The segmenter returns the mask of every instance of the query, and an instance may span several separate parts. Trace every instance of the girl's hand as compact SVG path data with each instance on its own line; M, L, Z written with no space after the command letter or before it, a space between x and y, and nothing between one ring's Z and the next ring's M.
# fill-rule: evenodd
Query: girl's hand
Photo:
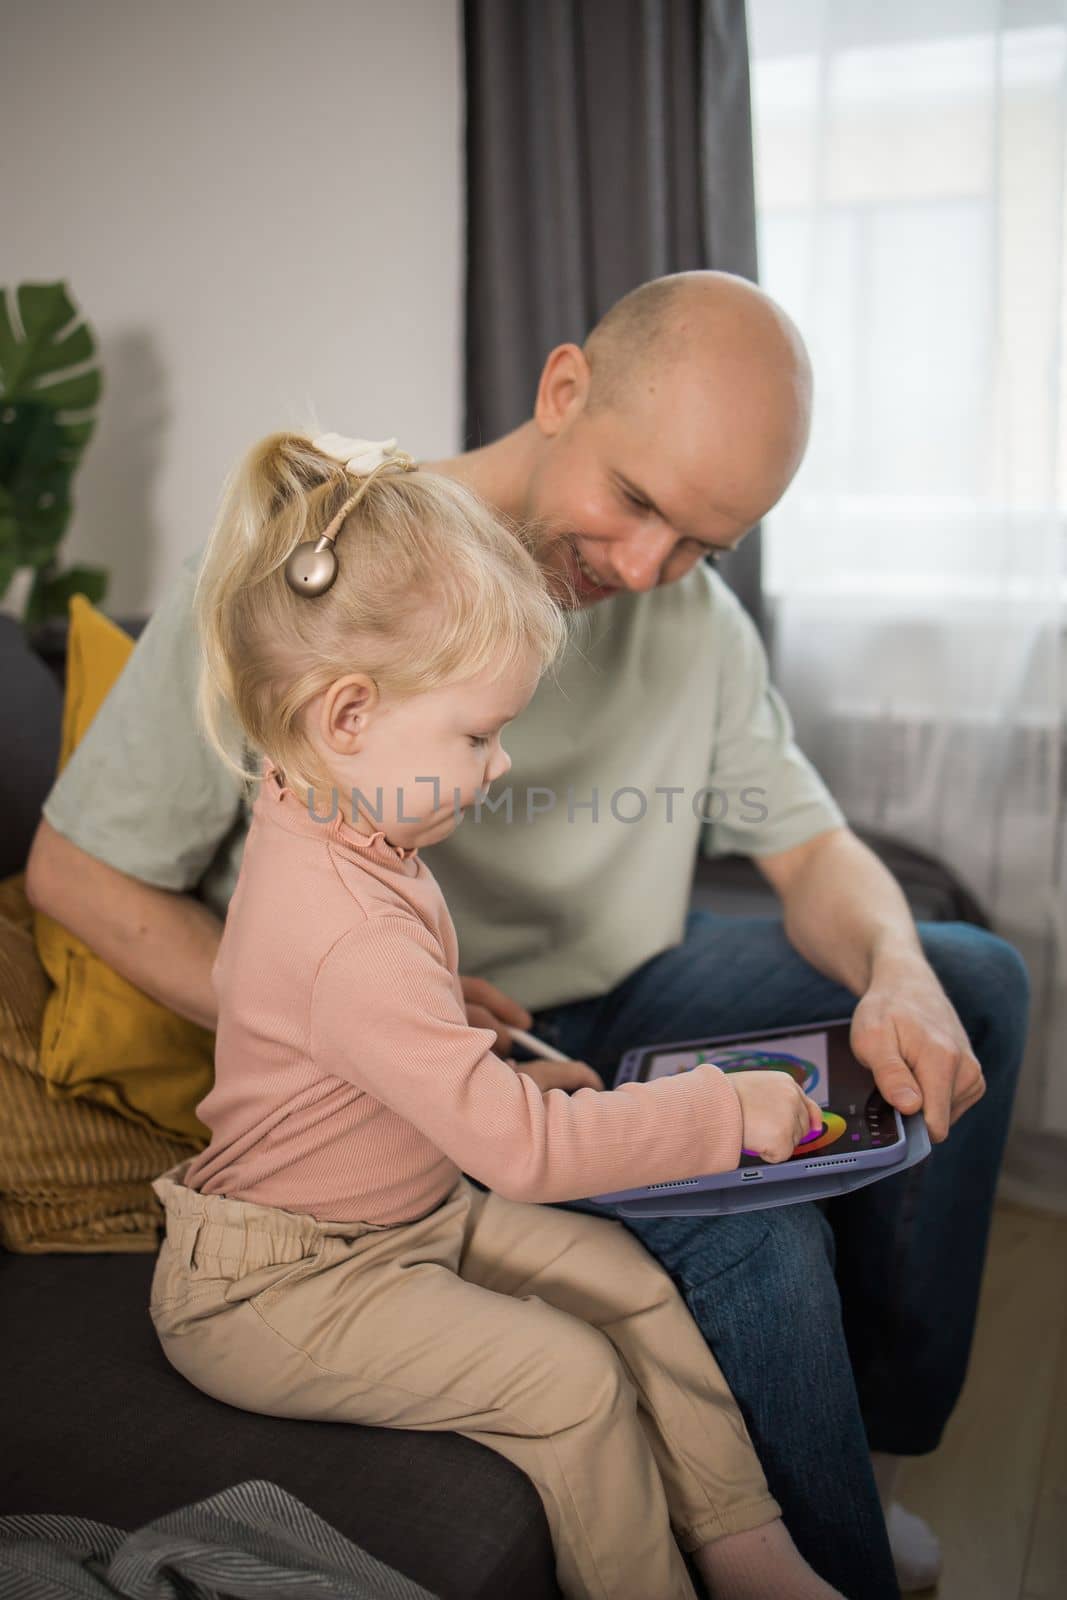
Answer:
M570 1091L585 1087L603 1090L605 1085L599 1075L584 1062L573 1060L561 1062L538 1059L517 1063L509 1058L509 1063L515 1071L531 1077L542 1091L554 1088L559 1088Z
M785 1072L772 1070L748 1070L729 1074L730 1082L740 1101L743 1115L742 1148L776 1164L787 1160L805 1137L814 1130L822 1128L822 1111L815 1101L805 1095L793 1078Z
M529 1012L491 983L481 978L465 978L461 976L460 980L469 1026L495 1030L497 1036L493 1051L506 1059L514 1045L507 1023L528 1030L533 1020Z

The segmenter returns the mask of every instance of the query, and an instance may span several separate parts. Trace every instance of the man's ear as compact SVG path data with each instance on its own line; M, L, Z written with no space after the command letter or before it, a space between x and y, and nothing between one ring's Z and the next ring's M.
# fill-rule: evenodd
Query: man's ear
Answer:
M320 734L327 747L340 755L353 755L362 748L370 715L381 699L375 680L364 674L352 674L333 682L325 692L321 702L318 721Z
M539 383L535 404L534 419L543 435L553 438L576 418L584 406L590 383L591 369L582 349L574 344L563 344L552 350L546 359Z

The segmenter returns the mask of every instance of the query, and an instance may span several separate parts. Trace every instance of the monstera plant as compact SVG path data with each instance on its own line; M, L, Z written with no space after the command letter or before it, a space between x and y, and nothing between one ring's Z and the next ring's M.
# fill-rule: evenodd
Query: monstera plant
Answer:
M25 623L38 623L55 614L65 614L70 594L81 593L98 602L106 593L107 575L102 569L81 566L60 570L56 552L67 530L72 510L72 479L95 426L95 410L101 391L101 374L95 363L96 342L62 282L21 284L13 291L0 288L0 600L18 571L28 567L33 573L25 608Z

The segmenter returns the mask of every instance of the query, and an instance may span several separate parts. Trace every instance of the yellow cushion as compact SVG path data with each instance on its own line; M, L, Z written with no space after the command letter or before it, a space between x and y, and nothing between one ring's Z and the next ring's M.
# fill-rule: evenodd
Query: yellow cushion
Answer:
M46 915L37 912L34 921L36 944L42 965L55 986L46 1003L36 1068L52 1097L83 1096L144 1127L202 1146L209 1136L193 1110L213 1082L214 1035L164 1007L114 971L71 932ZM134 648L129 637L80 595L71 598L66 687L60 770L80 742Z
M150 1186L153 1178L191 1153L191 1145L139 1126L85 1099L52 1099L37 1072L37 1043L49 985L34 947L31 912L20 877L0 882L0 1245L14 1253L152 1251L157 1247L161 1209Z

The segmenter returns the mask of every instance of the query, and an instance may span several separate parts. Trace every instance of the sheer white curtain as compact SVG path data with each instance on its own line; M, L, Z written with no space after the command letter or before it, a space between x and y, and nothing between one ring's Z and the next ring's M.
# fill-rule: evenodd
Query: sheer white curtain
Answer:
M853 821L876 826L939 855L957 869L1027 960L1034 985L1034 1025L1004 1182L1008 1194L1067 1208L1067 807L1065 801L1067 414L1065 375L1065 133L1067 129L1067 0L749 0L761 281L793 314L810 346L816 373L816 414L810 457L766 531L765 564L777 679L794 713L801 739Z

